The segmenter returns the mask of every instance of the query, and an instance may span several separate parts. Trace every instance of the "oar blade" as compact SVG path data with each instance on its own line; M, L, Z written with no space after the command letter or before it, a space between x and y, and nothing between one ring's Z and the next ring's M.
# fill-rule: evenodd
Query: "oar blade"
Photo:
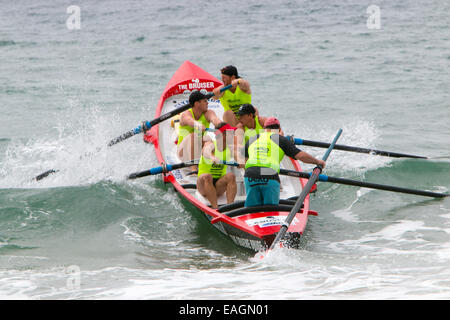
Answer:
M59 170L50 169L50 170L45 171L47 172L42 173L34 178L37 181L41 180L53 173L55 173L59 171Z

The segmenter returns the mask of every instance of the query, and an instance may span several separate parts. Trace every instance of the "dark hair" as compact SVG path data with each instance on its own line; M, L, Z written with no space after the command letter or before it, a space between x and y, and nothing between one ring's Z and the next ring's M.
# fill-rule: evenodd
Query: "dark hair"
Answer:
M193 106L195 102L202 100L207 98L208 97L199 91L194 91L190 94L189 98L189 102L191 106Z
M239 109L238 111L238 115L252 114L255 115L256 111L256 110L252 104L242 104Z
M266 129L280 129L280 125L278 124L272 124L267 126L263 127Z
M229 65L221 69L221 73L230 76L235 76L236 78L240 78L238 74L238 72L236 67L232 65Z

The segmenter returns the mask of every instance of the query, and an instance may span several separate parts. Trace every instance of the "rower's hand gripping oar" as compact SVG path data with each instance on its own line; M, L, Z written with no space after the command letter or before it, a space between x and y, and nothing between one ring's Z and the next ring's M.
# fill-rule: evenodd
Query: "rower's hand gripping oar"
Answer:
M127 132L112 140L108 144L108 146L111 146L129 138L137 134L150 130L152 126L154 126L159 123L165 120L185 111L191 108L189 103L185 105L171 111L151 121L145 121L137 127ZM220 89L220 92L223 92L233 87L231 84ZM206 95L208 100L215 95L211 92Z
M321 166L317 166L313 171L308 181L304 187L303 187L302 191L285 221L281 227L275 239L270 246L269 251L273 249L284 237L292 221L297 213L301 207L306 197L309 193L314 184L317 180L323 168ZM330 153L333 149L336 143L342 132L342 129L339 130L322 159L324 161L326 161Z
M320 173L318 180L324 182L329 182L341 184L381 190L410 194L423 196L439 198L450 196L449 194L439 193L434 192L411 189L393 186L359 181L341 178L331 177ZM290 170L282 169L280 171L280 175L286 175L294 177L305 178L309 178L310 174L309 173Z
M335 150L349 151L351 152L364 153L373 155L377 155L389 157L402 158L428 159L434 159L432 158L422 156L399 153L372 149L343 145L336 144L334 147ZM302 145L323 148L327 148L331 145L328 143L308 140L297 138L291 137L292 141L297 145Z

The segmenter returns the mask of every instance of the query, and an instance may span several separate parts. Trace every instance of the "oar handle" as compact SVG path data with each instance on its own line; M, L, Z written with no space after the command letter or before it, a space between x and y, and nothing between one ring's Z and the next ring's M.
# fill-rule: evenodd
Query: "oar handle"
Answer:
M219 92L221 92L221 93L227 90L232 88L233 87L230 83L230 85L225 86L220 89ZM214 96L214 93L212 92L210 92L206 94L208 99Z

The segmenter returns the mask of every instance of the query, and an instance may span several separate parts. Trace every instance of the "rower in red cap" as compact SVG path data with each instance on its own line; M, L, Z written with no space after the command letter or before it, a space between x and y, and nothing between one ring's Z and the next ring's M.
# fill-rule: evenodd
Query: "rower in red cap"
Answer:
M246 192L247 196L245 204L246 207L264 205L278 205L280 196L280 180L279 178L280 164L285 155L305 163L320 165L325 168L325 161L319 160L307 153L298 149L289 139L280 134L281 128L279 120L274 117L268 117L264 124L264 132L260 133L255 136L251 137L245 145L245 158L246 158L244 179Z

